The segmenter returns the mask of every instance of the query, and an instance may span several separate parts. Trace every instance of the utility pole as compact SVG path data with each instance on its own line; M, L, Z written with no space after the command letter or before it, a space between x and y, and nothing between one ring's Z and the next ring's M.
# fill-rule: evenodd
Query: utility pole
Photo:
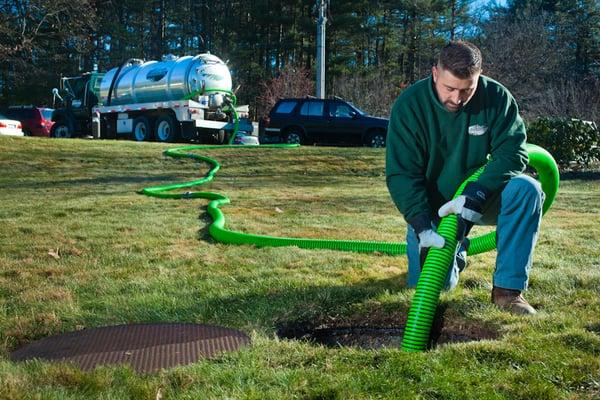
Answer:
M317 28L317 53L316 58L317 62L316 73L317 74L316 81L316 97L321 99L325 98L325 32L327 19L326 14L327 4L328 0L317 0L317 5L319 13Z

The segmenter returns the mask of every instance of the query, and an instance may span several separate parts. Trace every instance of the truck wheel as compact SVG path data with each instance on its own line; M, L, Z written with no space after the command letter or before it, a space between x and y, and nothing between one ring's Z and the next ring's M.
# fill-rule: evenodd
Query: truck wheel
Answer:
M365 141L365 145L369 147L376 148L382 148L386 147L386 137L385 132L381 131L377 130L379 131L374 131L366 135L367 140Z
M290 129L284 136L284 142L288 144L302 144L303 140L303 135L299 130L295 129Z
M157 141L162 142L175 142L179 135L179 128L178 124L172 116L166 114L159 117L156 121L155 128L155 132Z
M151 125L149 119L145 117L136 117L133 122L133 138L137 141L150 141L152 137Z
M225 130L222 129L213 135L216 144L224 144L226 143L227 135L225 131Z
M73 136L73 130L69 123L60 121L62 122L56 122L53 126L51 130L51 136L55 138L72 138Z

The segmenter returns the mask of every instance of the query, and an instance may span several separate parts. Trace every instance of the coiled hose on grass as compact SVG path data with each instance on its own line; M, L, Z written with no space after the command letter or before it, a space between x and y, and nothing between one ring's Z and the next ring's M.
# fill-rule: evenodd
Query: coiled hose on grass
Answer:
M221 194L212 192L170 192L197 186L212 181L220 166L217 161L209 157L188 152L192 150L225 148L222 146L191 145L166 150L164 154L176 158L188 158L208 163L212 167L203 178L189 182L145 188L140 192L146 195L155 197L176 199L187 198L200 198L210 200L207 210L213 221L209 227L209 233L217 241L230 244L249 244L261 247L292 246L309 249L327 249L344 251L377 252L398 255L406 253L406 244L374 241L365 241L291 238L252 234L233 231L225 228L225 217L219 207L229 203L230 199ZM442 249L432 248L428 254L413 299L409 313L402 344L403 349L409 351L421 351L426 348L440 294L449 268L453 261L457 242L456 238L457 218L454 214L441 219L437 232L446 239L446 246ZM529 165L538 172L538 177L545 195L543 214L548 210L556 195L559 183L559 175L556 162L548 152L539 146L528 144ZM492 250L496 247L495 232L471 239L468 254L476 254ZM237 146L228 147L244 147L249 149L264 148L291 148L299 145L281 145ZM461 194L466 184L476 179L483 170L483 167L463 183L456 192L455 197Z
M209 157L188 152L192 150L207 149L219 149L227 148L223 146L197 145L173 148L166 150L164 154L176 158L189 158L208 163L211 167L206 176L200 179L183 183L145 188L140 192L146 195L163 198L179 199L184 198L201 198L211 200L207 207L207 211L213 220L209 227L209 234L217 241L229 244L249 244L261 247L294 246L309 249L325 249L345 251L370 252L380 252L397 255L406 253L406 244L371 241L364 241L292 238L252 234L233 231L225 228L225 216L219 207L226 204L230 203L230 199L221 194L210 192L198 192L168 193L170 192L204 184L213 180L215 175L220 168L220 164L215 160ZM295 144L285 145L273 145L250 146L234 145L227 147L243 147L248 149L265 148L291 148L300 146Z

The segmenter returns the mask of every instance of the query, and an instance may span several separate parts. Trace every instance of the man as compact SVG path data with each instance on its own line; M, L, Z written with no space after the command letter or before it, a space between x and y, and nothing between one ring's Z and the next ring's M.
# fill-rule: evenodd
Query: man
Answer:
M520 294L527 288L529 272L540 223L543 193L538 182L522 173L528 161L525 145L525 128L514 99L507 89L497 82L481 74L481 53L477 47L465 41L452 41L442 49L429 77L417 82L402 93L393 107L388 130L386 162L387 185L393 201L408 223L407 241L409 270L407 286L412 287L417 284L426 251L431 247L444 248L444 238L434 231L441 218L451 213L459 215L459 247L446 281L446 289L452 289L458 283L458 274L466 265L467 235L473 224L497 225L497 258L493 279L492 302L501 308L517 314L536 314L535 310ZM483 164L485 169L476 182L469 183L457 199L451 200L459 185Z

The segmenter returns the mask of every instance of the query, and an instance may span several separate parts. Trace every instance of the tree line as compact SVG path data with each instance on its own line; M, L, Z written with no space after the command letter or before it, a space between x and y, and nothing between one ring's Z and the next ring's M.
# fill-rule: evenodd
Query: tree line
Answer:
M250 104L257 117L263 114L274 96L291 94L285 88L294 87L296 95L312 94L316 47L316 2L312 0L148 0L0 0L0 107L12 104L50 104L52 91L61 76L71 76L95 69L105 71L130 58L159 59L166 54L191 55L209 51L229 63L239 104ZM598 0L510 0L503 6L495 4L474 8L471 0L331 0L329 4L326 43L326 90L328 95L341 95L374 114L387 115L394 99L405 87L428 74L438 49L449 39L468 39L479 45L484 55L484 72L506 85L515 95L526 117L559 116L600 120L600 6ZM296 84L281 84L280 79L297 80Z

